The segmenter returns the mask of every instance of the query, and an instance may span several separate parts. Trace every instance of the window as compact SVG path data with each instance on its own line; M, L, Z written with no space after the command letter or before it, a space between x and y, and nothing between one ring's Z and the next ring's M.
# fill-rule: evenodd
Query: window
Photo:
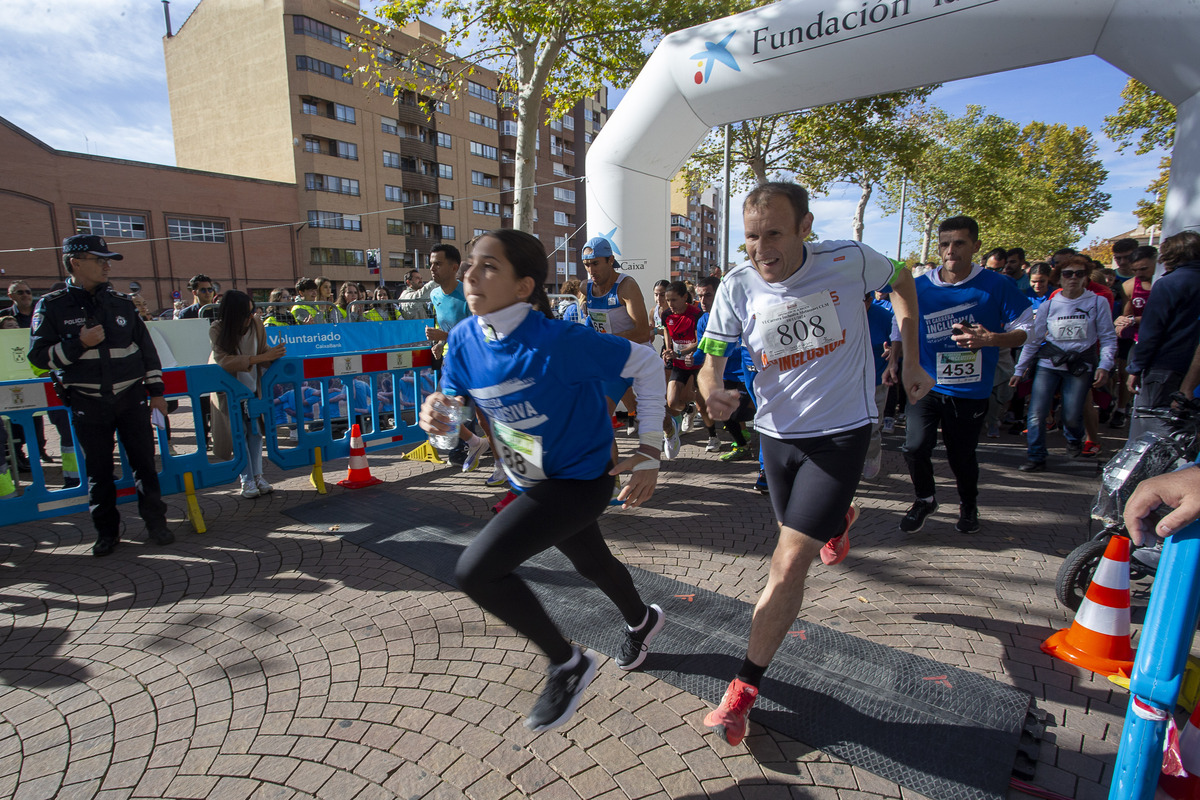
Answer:
M494 184L494 179L482 172L473 170L471 173L471 180L472 184L491 188Z
M306 35L343 49L350 49L350 44L349 34L325 24L304 16L294 16L294 33L300 35Z
M456 237L456 230L454 225L441 225L440 230L440 239L445 240L454 240Z
M501 134L507 136L517 136L518 123L514 120L506 120L501 123Z
M334 119L352 124L356 124L356 117L355 108L335 103L334 106Z
M485 229L473 229L473 236L478 237L489 232Z
M447 210L454 210L454 197L450 195L441 194L443 195L439 195L439 208Z
M394 135L398 135L399 130L398 125L398 121L395 119L383 117L381 119L381 131L386 134Z
M450 134L438 131L436 135L437 139L437 146L448 149L452 148L452 138Z
M389 252L389 267L395 269L405 268L412 256L402 253L393 253Z
M359 196L359 181L352 179L340 178L336 176L306 173L305 180L307 190L324 191L355 196Z
M187 241L222 243L226 241L226 227L224 222L178 218L168 218L168 236L172 239Z
M478 214L493 216L499 216L500 212L499 204L480 200L476 200L472 202L474 212Z
M593 135L589 132L585 132L584 139L585 143L590 144L593 140Z
M555 187L553 191L554 200L565 202L574 203L576 194L574 190L559 187Z
M352 231L362 231L360 215L346 215L336 212L330 212L310 210L308 214L309 226L317 228L328 228Z
M104 237L132 239L146 239L146 221L144 216L137 215L91 211L77 211L75 217L76 232L98 235Z
M331 63L322 61L307 56L297 55L297 71L311 71L345 83L352 84L353 80L352 74L341 67L338 67Z
M502 208L502 214L503 218L508 219L512 219L514 216L514 206L506 204Z
M397 186L385 185L385 199L390 202L402 203L407 201L407 192Z
M453 169L452 165L446 164L438 164L438 177L444 179L449 180L453 180Z
M554 214L554 225L567 226L571 225L570 217L565 212L555 211Z
M386 219L386 225L387 233L390 235L404 235L404 223L402 220L394 219Z
M468 81L468 95L494 104L498 101L496 91L476 83L472 81Z
M575 126L575 122L573 117L568 115L562 119L562 123L564 128L568 130L574 130Z
M364 251L360 249L318 248L311 248L310 257L311 264L318 265L361 266L365 264Z
M497 120L493 117L486 116L470 110L468 117L470 122L493 130L497 130Z
M498 160L498 151L496 147L483 144L475 141L470 141L470 153L473 155L493 160Z
M552 162L552 171L555 176L572 177L571 169L560 163L556 162Z
M513 179L509 178L501 178L501 186L502 190L507 191L512 191L514 187L514 183Z
M449 103L444 101L437 101L435 108L437 113L445 114L447 115L451 114L451 107Z
M311 98L302 98L302 113L310 115L318 115L321 113L319 107L319 101Z
M306 137L305 140L305 148L306 152L319 154L323 152L321 147L320 140Z
M353 143L338 141L336 143L336 155L341 158L352 160L357 160L357 145Z
M383 167L400 168L400 154L398 153L384 150L382 154L383 155Z
M558 131L563 131L563 125L561 119L551 119L549 122L549 126L551 130Z
M567 246L567 237L562 235L555 235L555 250L561 250L565 251Z

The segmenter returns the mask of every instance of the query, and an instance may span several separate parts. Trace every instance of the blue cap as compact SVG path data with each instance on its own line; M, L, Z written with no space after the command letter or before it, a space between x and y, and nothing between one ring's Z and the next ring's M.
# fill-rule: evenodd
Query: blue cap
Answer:
M79 234L63 239L63 251L66 255L89 253L104 258L115 260L123 260L123 255L110 251L104 239L100 236L85 234Z
M601 236L597 236L588 240L583 249L583 258L591 258L612 257L613 253L612 246L609 240ZM591 254L586 253L591 249Z

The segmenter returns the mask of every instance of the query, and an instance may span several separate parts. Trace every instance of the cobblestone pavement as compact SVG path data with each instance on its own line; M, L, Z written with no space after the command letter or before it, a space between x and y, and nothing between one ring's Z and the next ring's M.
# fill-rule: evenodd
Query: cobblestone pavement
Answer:
M274 473L275 493L247 501L230 490L201 493L209 532L199 536L180 522L175 546L148 546L132 505L122 506L130 527L113 557L93 559L91 524L84 514L0 529L0 797L299 798L748 798L915 798L917 794L752 723L746 746L731 748L701 727L706 706L695 697L641 673L623 673L602 656L598 678L576 717L564 728L534 736L520 724L543 679L544 662L525 641L446 585L283 515L283 509L315 498L304 473ZM1008 435L981 443L983 531L970 537L954 533L955 496L944 461L938 460L941 508L920 534L905 536L896 527L912 496L895 436L887 438L883 474L858 492L863 510L848 559L837 567L814 566L804 616L839 630L970 670L1027 690L1052 717L1034 783L1074 798L1106 798L1127 695L1106 680L1043 655L1037 645L1071 618L1052 598L1060 558L1088 535L1087 511L1097 482L1097 464L1052 455L1052 471L1028 477L1014 470L1023 458L1022 439ZM750 462L724 464L703 451L702 432L688 435L680 458L666 465L652 508L607 513L601 522L613 547L625 562L752 603L764 582L775 529L767 500L749 488L756 474ZM499 494L483 485L489 465L470 475L373 453L370 466L389 491L484 519ZM1134 584L1135 622L1148 587ZM337 480L345 462L328 465L331 493ZM170 497L174 519L183 520L181 496Z

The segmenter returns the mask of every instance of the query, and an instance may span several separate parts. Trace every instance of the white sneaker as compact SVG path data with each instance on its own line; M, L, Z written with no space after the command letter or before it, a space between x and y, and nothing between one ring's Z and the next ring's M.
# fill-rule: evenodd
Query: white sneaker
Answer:
M881 470L882 450L878 448L872 456L867 459L864 465L862 477L867 480L873 480L878 476Z
M638 434L638 424L636 416L628 416L626 419L626 424L624 430L624 435L627 437L636 437Z
M719 437L714 436L709 438L706 447L706 452L719 452L721 445Z
M881 429L883 433L888 434L894 433L895 427L895 417L884 417Z
M507 476L501 464L497 463L494 467L492 474L485 480L485 484L489 486L499 486L504 485L507 481Z
M690 433L693 429L693 415L685 412L682 418L682 433Z
M671 437L664 437L664 443L663 456L668 459L673 459L678 456L681 448L681 443L679 433L677 430Z
M243 479L241 485L241 496L246 499L251 499L259 497L260 493L259 489L252 481L248 481Z
M468 445L466 454L462 468L462 472L469 472L473 471L478 467L481 456L491 448L488 439L482 436L477 436L474 443Z
M258 475L255 479L255 483L260 495L270 494L273 490L273 486L267 481L263 475Z

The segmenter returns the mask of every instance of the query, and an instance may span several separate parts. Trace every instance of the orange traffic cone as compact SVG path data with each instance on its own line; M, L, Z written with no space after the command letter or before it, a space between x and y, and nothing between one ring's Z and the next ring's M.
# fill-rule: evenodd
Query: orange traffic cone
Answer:
M373 477L370 472L365 453L365 449L359 424L353 424L351 431L351 438L348 477L338 482L339 486L352 489L363 488L382 483L380 479Z
M1173 720L1164 753L1163 770L1160 776L1156 797L1165 797L1174 800L1192 800L1200 795L1200 706L1192 714L1175 741Z
M1091 584L1070 628L1058 631L1040 645L1043 652L1106 676L1117 674L1128 676L1133 666L1134 652L1130 640L1130 596L1129 539L1113 535L1095 572Z

